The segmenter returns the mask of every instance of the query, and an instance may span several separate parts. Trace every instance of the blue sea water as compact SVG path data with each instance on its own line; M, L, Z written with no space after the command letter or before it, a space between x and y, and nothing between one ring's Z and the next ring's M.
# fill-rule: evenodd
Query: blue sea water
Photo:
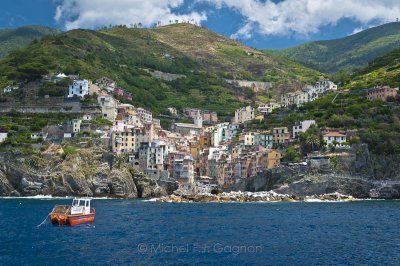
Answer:
M149 202L137 200L94 200L92 204L96 209L95 223L73 227L52 226L49 221L41 227L37 227L55 204L69 204L71 200L61 199L42 200L34 199L0 199L0 265L52 265L56 264L73 265L272 265L400 265L400 201L367 201L324 203L259 203L185 204Z

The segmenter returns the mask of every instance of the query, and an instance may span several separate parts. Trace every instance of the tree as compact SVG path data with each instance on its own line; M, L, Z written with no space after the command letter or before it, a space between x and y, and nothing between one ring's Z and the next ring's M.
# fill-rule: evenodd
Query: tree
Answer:
M310 146L311 146L311 150L312 152L317 148L319 147L321 142L320 143L320 139L319 136L315 135L308 135L305 141L306 144Z
M284 157L285 161L290 162L297 162L301 160L301 156L298 151L297 151L295 147L292 146L288 147L288 148Z
M314 125L313 125L305 132L303 132L299 134L299 139L301 147L301 150L303 154L310 152L313 152L320 149L322 144L321 136L319 128Z

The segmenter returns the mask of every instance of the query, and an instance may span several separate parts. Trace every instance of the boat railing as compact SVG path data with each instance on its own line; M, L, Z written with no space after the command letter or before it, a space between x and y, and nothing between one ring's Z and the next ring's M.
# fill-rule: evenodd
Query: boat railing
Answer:
M71 209L71 206L67 205L56 205L53 209L52 213L59 213L66 214L70 213Z

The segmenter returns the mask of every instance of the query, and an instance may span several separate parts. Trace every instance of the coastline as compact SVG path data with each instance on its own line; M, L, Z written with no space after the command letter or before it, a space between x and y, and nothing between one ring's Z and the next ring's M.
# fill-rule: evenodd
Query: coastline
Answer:
M273 191L249 192L243 192L239 191L237 192L225 192L217 194L206 193L198 194L174 194L167 196L161 197L156 199L156 202L171 203L171 202L178 203L203 202L201 203L210 202L222 203L227 202L238 202L242 203L249 202L329 202L350 201L363 200L361 199L357 199L350 195L342 194L337 192L319 195L314 195L301 197L285 194L279 194Z

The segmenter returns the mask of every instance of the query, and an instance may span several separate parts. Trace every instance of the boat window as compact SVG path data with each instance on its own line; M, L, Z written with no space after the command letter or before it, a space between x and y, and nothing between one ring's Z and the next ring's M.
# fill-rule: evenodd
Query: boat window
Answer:
M89 201L86 201L85 205L86 203L86 205L84 206L89 207Z
M71 205L75 206L79 206L79 200L73 200L73 204Z

